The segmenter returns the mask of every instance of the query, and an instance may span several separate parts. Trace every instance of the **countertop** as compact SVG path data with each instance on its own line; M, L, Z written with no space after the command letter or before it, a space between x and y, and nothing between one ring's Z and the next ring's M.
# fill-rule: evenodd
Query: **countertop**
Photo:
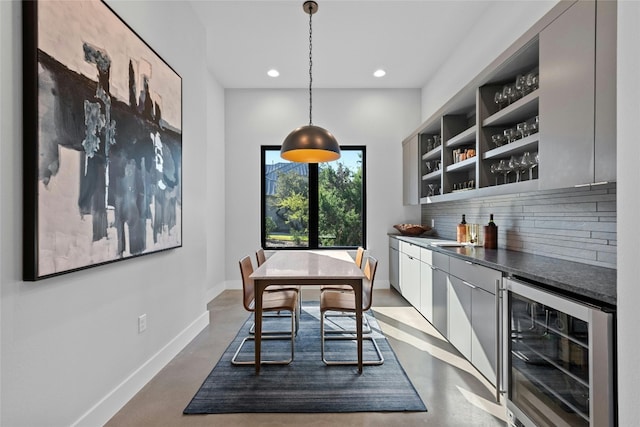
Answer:
M458 247L437 247L430 244L439 240L435 238L413 237L389 234L390 236L431 250L467 260L507 273L518 278L525 279L545 288L594 305L615 308L617 301L617 270L570 261L504 249L485 249L481 247L464 246Z

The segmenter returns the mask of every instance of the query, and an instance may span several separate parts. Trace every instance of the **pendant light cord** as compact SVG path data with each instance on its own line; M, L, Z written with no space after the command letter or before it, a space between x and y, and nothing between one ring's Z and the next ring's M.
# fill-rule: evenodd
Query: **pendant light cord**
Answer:
M312 16L313 14L311 9L309 13L309 22L309 125L312 126Z

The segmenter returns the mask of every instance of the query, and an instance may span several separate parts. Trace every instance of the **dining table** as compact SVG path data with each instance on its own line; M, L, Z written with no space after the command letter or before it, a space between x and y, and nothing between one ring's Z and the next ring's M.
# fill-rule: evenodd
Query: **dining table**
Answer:
M283 250L275 252L249 276L254 280L255 302L255 361L261 361L262 322L262 295L269 286L276 285L305 286L336 285L347 285L352 287L355 295L357 343L358 373L361 374L363 369L362 310L362 291L364 275L363 271L359 268L346 250ZM255 367L255 374L259 376L261 363L256 362Z

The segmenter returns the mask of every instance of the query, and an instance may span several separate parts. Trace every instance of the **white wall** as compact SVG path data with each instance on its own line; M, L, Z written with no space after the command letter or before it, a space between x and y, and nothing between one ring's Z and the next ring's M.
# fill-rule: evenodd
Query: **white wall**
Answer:
M637 282L640 275L640 265L638 261L638 243L640 236L637 225L640 208L639 188L640 176L640 148L637 123L640 116L640 83L638 79L640 75L640 52L637 47L640 36L640 1L618 1L618 11L617 138L617 162L618 262L618 306L618 374L619 426L637 425L640 418L640 407L638 403L638 384L640 384L640 341L638 337L638 331L640 299L640 287Z
M176 249L32 283L21 282L22 220L21 194L22 150L21 6L19 2L0 1L0 153L0 202L1 392L1 425L14 427L33 426L101 425L208 323L206 294L222 288L224 264L224 235L216 238L223 228L224 216L220 201L224 200L223 91L207 72L203 53L205 34L190 7L180 2L163 1L109 2L125 21L165 59L183 77L183 248ZM142 334L137 334L137 318L142 312L148 315L148 330Z
M319 89L313 91L313 123L330 130L342 145L367 145L367 249L380 261L375 283L388 286L388 243L387 232L395 231L391 226L402 221L420 221L419 207L402 207L402 159L401 140L419 124L420 90L363 90ZM295 128L308 123L308 91L302 90L228 90L225 97L226 164L234 166L226 169L227 192L225 204L227 235L227 251L226 272L229 287L241 287L237 261L244 255L253 253L260 245L260 145L280 145L289 132Z
M489 20L482 18L478 20L479 24L469 29L467 36L459 45L448 61L441 66L438 72L422 89L422 120L426 120L439 108L461 89L465 86L512 44L556 4L557 0L520 0L516 1L498 1L486 10L485 15L490 17ZM493 26L487 28L487 22L496 22Z

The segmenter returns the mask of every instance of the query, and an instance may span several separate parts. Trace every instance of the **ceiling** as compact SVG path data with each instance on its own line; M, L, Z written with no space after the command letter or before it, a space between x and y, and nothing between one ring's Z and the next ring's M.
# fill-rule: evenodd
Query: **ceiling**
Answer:
M367 0L317 0L320 9L313 16L313 88L422 88L438 68L467 36L475 25L493 25L490 10L508 2L484 0ZM244 1L192 0L191 4L207 30L207 62L212 73L224 88L306 88L309 83L309 16L302 9L303 0L264 0ZM372 74L377 68L384 68L388 74L382 78L375 78ZM277 68L281 75L277 78L267 77L269 68Z

